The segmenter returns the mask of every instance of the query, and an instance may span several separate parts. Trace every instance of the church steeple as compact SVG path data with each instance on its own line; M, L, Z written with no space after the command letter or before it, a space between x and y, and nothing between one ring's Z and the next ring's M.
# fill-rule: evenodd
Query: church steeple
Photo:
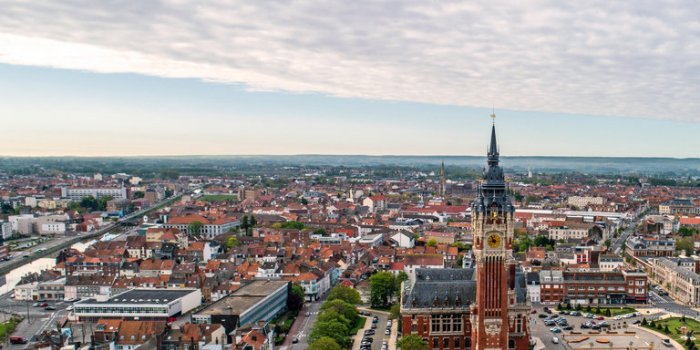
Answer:
M499 162L499 154L498 150L496 134L495 125L495 114L490 115L494 121L492 125L491 136L490 144L488 152L488 166L497 166Z

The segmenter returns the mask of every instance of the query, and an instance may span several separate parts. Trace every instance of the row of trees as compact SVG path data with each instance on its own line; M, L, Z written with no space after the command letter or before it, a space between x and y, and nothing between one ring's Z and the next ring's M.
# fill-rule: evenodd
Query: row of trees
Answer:
M537 235L533 240L526 234L520 234L516 239L513 245L514 252L523 252L527 251L530 247L534 246L539 247L544 247L548 250L552 250L556 242L554 239L550 239L546 236L541 234Z
M310 344L308 349L315 350L341 350L350 346L350 338L359 326L361 321L356 305L360 303L361 299L359 294L356 290L342 285L338 285L331 290L327 299L321 306L321 310L311 330L309 337Z
M83 212L104 211L107 207L107 203L114 198L111 196L103 196L98 199L90 195L82 198L79 202L71 201L68 206L70 210L74 210L82 213Z

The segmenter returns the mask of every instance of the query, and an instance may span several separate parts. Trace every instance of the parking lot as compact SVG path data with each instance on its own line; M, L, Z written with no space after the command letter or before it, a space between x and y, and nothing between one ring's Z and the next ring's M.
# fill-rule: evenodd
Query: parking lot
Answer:
M565 315L560 315L556 310L551 310L551 314L544 311L544 306L532 306L536 313L531 314L531 336L540 338L547 349L563 348L568 349L603 349L618 348L649 349L653 344L658 349L661 345L661 339L653 334L632 326L641 322L642 318L652 319L664 314L654 310L641 310L639 315L634 317L592 317ZM564 326L564 323L545 325L545 317L558 316L565 320L568 327ZM557 338L558 342L554 344L554 338ZM600 327L602 323L607 326ZM559 328L559 332L554 328Z

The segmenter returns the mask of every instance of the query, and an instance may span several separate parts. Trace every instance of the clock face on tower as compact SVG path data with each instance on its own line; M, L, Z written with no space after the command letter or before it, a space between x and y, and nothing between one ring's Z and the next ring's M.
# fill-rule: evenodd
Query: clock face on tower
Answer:
M490 233L492 234L489 234L486 241L489 247L493 249L496 248L500 247L501 243L501 237L499 234L495 233Z

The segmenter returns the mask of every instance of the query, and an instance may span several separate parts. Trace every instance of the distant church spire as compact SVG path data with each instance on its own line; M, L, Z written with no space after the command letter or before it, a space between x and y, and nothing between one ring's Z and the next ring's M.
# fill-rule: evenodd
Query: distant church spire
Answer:
M496 136L495 123L496 114L491 114L491 117L493 120L491 135L491 139L489 148L488 153L488 162L489 166L498 165L499 161L499 155Z

